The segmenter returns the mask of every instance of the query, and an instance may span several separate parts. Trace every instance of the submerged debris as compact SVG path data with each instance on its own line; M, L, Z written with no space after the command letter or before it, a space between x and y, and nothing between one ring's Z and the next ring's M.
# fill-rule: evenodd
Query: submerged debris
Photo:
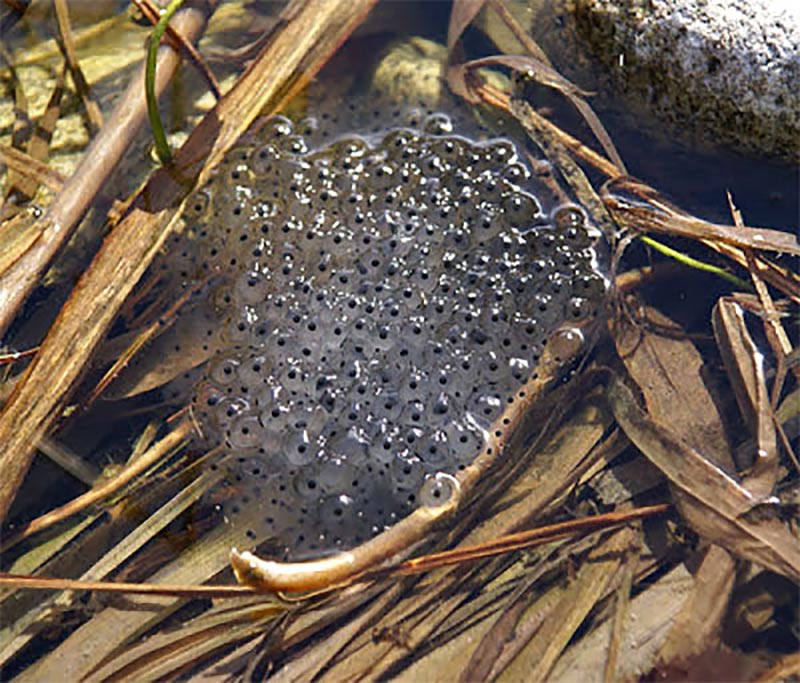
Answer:
M471 462L484 444L487 433L535 370L543 345L559 325L591 319L604 290L580 209L561 206L548 215L531 192L531 175L508 140L479 143L451 134L451 120L434 114L419 126L343 138L315 147L286 118L276 117L232 152L210 183L190 200L187 218L191 239L181 239L180 273L186 285L206 279L209 293L195 333L205 335L214 354L193 394L194 413L207 438L225 451L221 465L238 495L222 504L225 515L235 525L245 507L259 506L259 514L247 514L247 536L258 543L272 539L276 554L295 558L355 545L382 531L419 505L435 502L437 472L451 473Z

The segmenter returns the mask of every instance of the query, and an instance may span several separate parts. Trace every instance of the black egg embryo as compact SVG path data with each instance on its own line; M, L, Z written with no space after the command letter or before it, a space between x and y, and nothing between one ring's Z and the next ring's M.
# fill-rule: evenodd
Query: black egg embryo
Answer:
M225 453L220 465L236 494L222 505L227 519L235 524L247 508L248 537L259 542L272 539L278 556L296 558L353 546L375 535L427 500L437 472L453 473L477 457L489 428L534 371L547 339L560 324L593 316L603 288L580 209L572 207L545 213L530 189L530 173L509 141L476 142L448 133L449 122L439 114L419 128L397 128L363 137L350 136L313 148L286 118L276 117L232 151L210 182L189 200L186 219L193 248L183 273L208 281L208 315L215 323L214 354L193 394L194 414L205 435Z

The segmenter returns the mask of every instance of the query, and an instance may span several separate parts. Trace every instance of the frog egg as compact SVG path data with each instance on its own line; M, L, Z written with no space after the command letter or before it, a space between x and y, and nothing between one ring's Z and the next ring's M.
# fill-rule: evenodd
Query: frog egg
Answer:
M339 458L328 458L318 464L317 469L317 481L322 492L327 494L352 493L352 482L357 480L356 468L351 464L343 459Z
M255 386L266 382L271 374L271 359L265 354L256 353L256 354L243 358L237 369L237 377L244 385Z
M319 515L322 534L329 545L340 546L344 540L353 537L360 540L364 540L369 537L369 530L359 513L359 506L354 499L345 494L338 494L325 497L319 505Z
M265 273L260 272L257 268L239 276L236 281L232 294L236 299L239 305L257 305L264 301L272 287L271 278Z
M592 316L596 310L595 306L589 299L582 297L572 297L567 303L564 311L566 319L574 321L580 321L588 318Z
M496 385L502 381L508 374L508 359L502 351L490 351L482 356L480 367L481 375L487 385L492 386Z
M586 222L585 215L579 206L571 205L565 205L563 206L555 207L551 213L551 220L554 226L559 230L565 233L573 228L584 228ZM574 231L572 234L577 236L579 231Z
M390 469L391 477L395 490L402 492L416 492L420 485L425 475L425 470L421 461L417 458L409 457L395 456L390 464ZM419 430L416 440L420 441L423 433Z
M260 413L260 420L266 431L280 437L290 429L290 425L297 419L288 405L278 403L274 394L271 394L272 400L271 405L267 405Z
M420 400L416 398L413 398L405 404L400 420L400 423L411 426L418 426L421 424L426 413L425 404Z
M251 412L251 403L250 398L229 394L224 396L213 405L213 413L218 425L228 425L235 418Z
M386 421L383 421L380 435L372 441L371 447L369 450L369 460L380 467L390 464L396 456L407 451L407 445L403 439L401 433L400 428L392 425Z
M317 460L317 455L316 444L313 442L312 437L306 429L301 431L292 431L287 439L284 435L281 451L283 456L289 465L296 467L304 467Z
M447 504L453 496L457 495L460 488L459 484L455 477L446 473L439 472L427 478L420 489L419 496L419 501L421 505L431 507L436 507Z
M252 415L242 415L232 420L227 435L227 440L231 447L237 451L256 449L262 445L265 436L263 428L256 416Z
M458 422L452 421L443 429L450 452L457 462L470 462L480 451L484 444L484 439L482 435L473 429L470 429Z
M290 136L294 133L294 125L292 121L286 117L281 115L277 115L259 122L258 135L259 139L270 143L280 141Z
M328 449L332 455L354 465L362 464L367 461L371 444L362 431L355 424L343 432L338 434L328 442Z
M456 397L442 391L434 398L426 404L425 423L432 426L439 426L445 424L451 420L453 415L458 413L460 407Z
M303 390L307 379L307 375L304 371L303 367L298 361L291 364L287 364L286 368L280 373L279 380L281 386L286 388L290 392L299 392Z
M470 398L467 405L468 414L475 423L485 429L489 427L496 418L500 415L503 408L503 401L501 396L496 393L488 393L481 389L477 389Z
M453 132L453 123L448 115L441 113L434 113L425 118L423 125L423 131L432 135L445 135Z
M415 452L418 458L424 463L426 470L433 468L437 469L443 466L448 466L450 459L450 451L446 433L442 430L436 430L424 436L417 446Z
M221 387L225 387L234 384L238 379L239 361L234 358L218 356L210 361L208 365L208 375L211 380Z
M320 486L317 479L317 468L312 465L308 465L298 470L293 476L291 480L291 490L295 492L300 498L309 501L318 501L322 494Z

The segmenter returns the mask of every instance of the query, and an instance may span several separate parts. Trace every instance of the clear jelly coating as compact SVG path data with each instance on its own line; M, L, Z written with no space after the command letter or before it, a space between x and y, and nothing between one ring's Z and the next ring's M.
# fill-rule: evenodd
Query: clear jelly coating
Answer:
M594 316L604 284L593 268L593 252L580 208L567 207L546 213L530 190L530 174L512 143L502 139L478 143L453 134L449 119L438 114L420 125L317 143L298 132L290 121L277 116L230 153L211 181L188 201L189 236L171 263L186 284L207 281L207 298L197 333L205 336L214 354L194 390L193 412L206 437L222 449L226 486L222 510L232 525L244 518L248 537L260 543L271 539L277 555L296 558L352 546L375 535L421 504L435 504L447 486L438 473L455 473L479 454L488 430L535 370L544 344L558 325Z

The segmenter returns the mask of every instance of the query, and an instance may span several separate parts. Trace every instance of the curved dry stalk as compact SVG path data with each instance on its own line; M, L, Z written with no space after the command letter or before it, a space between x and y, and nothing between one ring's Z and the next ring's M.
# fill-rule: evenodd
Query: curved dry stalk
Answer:
M298 563L266 561L247 551L240 553L235 547L231 552L231 565L239 582L261 592L283 592L292 593L318 590L351 581L379 563L407 549L415 543L438 522L455 512L461 500L461 488L455 485L450 496L441 506L422 506L383 533L352 550L317 560Z
M619 170L616 165L542 116L537 115L537 123L551 132L568 150L600 172L610 178L615 178L619 176ZM485 83L477 86L475 91L485 103L496 107L511 114L511 99L508 94L489 84Z
M262 592L301 592L317 590L356 579L367 570L375 568L389 558L407 553L413 545L421 541L440 522L454 513L495 464L499 461L510 441L520 434L524 417L528 411L560 375L564 364L577 357L583 348L583 334L574 327L557 331L547 346L534 375L528 380L511 403L485 434L485 446L473 462L454 476L440 474L448 479L441 484L451 483L449 495L440 505L422 505L405 518L369 541L347 552L317 560L293 563L266 561L249 552L240 553L236 548L231 551L231 563L238 580Z

